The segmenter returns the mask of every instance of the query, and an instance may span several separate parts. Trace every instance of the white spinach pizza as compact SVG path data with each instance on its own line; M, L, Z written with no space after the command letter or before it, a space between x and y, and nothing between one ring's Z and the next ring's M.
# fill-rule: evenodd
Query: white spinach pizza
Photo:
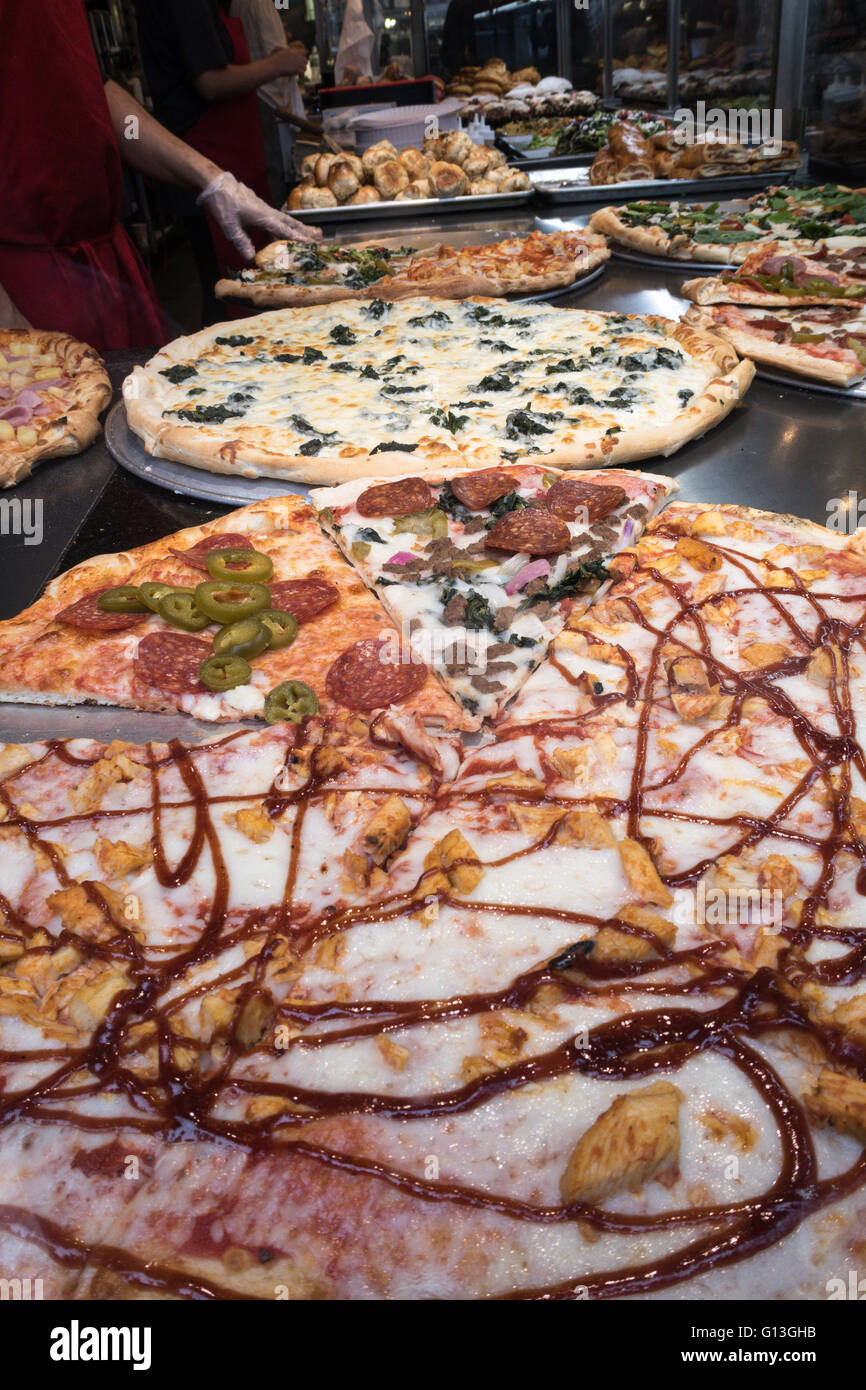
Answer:
M531 460L569 469L669 454L723 418L741 398L755 372L721 337L665 318L556 308L547 304L514 304L494 299L473 298L456 302L432 299L354 301L272 312L212 327L168 345L127 379L124 390L129 422L150 453L214 471L318 483L337 483L365 476L489 466Z

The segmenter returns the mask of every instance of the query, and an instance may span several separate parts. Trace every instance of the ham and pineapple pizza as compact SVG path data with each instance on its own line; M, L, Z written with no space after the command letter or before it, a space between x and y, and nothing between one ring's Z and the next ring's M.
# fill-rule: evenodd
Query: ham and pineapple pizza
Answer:
M471 716L484 719L499 712L545 655L548 643L576 607L584 608L608 581L607 561L617 550L633 541L676 486L670 479L618 470L571 475L529 463L465 473L351 483L313 493L322 523L409 638L410 644Z
M93 557L52 581L41 598L18 617L0 623L0 700L55 704L98 703L158 711L180 711L205 721L264 717L269 723L340 709L361 712L393 706L436 723L466 727L468 720L408 649L382 609L320 531L314 510L296 495L260 501L207 525L190 528L129 552Z
M100 430L99 416L111 399L111 385L103 363L92 348L64 334L30 330L0 329L0 486L9 487L30 474L34 463L43 459L79 453L91 443Z
M128 421L148 452L217 472L291 479L312 484L334 484L363 478L534 462L569 469L620 463L676 450L722 420L740 400L754 377L753 364L739 360L725 339L668 319L475 298L450 300L352 301L272 312L211 327L170 344L126 380L124 390Z
M217 298L245 300L259 307L305 306L345 299L369 299L394 300L423 294L457 299L475 295L533 294L571 285L609 258L605 237L580 228L546 233L538 231L485 244L462 246L437 245L422 249L392 248L368 242L349 246L278 241L257 252L255 267L240 269L234 278L221 280L216 285Z

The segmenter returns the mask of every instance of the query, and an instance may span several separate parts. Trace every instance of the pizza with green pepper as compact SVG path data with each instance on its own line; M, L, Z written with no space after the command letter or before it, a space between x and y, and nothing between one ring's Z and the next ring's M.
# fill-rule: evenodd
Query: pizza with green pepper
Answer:
M832 250L820 242L809 255L797 252L787 243L773 241L750 253L736 271L687 281L682 287L682 293L697 303L738 303L774 306L833 305L863 305L866 301L866 245L841 252Z

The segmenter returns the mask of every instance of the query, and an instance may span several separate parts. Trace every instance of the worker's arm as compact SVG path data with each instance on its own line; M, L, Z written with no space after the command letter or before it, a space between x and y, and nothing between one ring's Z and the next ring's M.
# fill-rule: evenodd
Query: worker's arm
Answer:
M307 52L299 42L277 50L261 60L242 65L232 64L202 72L192 82L198 95L207 102L223 100L251 92L277 78L301 75L307 66Z
M109 81L104 85L115 136L122 160L137 171L168 182L200 189L200 200L243 256L252 259L254 248L243 228L247 226L261 227L274 237L300 241L319 240L320 229L308 227L267 205L251 190L213 162L173 135L151 116L132 96L116 83Z

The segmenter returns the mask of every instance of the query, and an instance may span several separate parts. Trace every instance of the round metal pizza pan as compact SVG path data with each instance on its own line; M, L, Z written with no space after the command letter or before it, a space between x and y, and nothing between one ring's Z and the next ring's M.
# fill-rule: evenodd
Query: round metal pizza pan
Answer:
M119 400L111 410L105 422L105 442L116 462L141 479L179 494L230 506L244 506L265 498L293 493L309 497L309 487L292 482L268 478L246 478L236 475L223 475L147 454L139 438L129 427L124 402Z
M688 273L695 271L707 271L717 273L723 270L732 268L724 263L716 262L709 262L643 254L609 240L609 246L613 257L637 265L658 269L673 270Z
M761 378L783 386L794 387L808 391L813 391L843 399L866 402L866 379L846 388L829 383L821 382L773 367L767 367L756 362L756 373Z
M581 294L600 280L605 272L607 262L603 262L587 274L568 285L559 287L546 291L524 296L520 295L509 295L505 297L508 302L515 303L528 303L552 300L568 295L577 295Z

